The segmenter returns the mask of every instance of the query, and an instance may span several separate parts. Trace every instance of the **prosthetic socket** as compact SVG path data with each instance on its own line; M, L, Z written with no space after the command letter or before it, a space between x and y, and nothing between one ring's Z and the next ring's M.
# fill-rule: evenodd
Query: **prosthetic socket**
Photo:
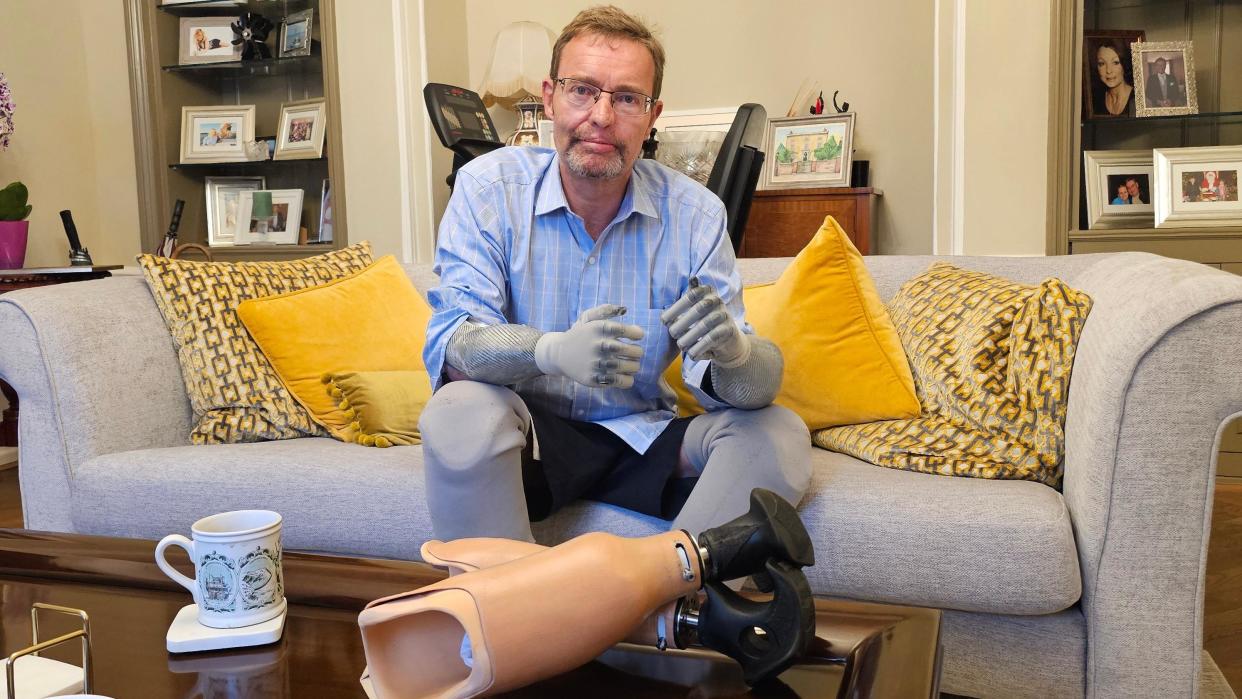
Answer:
M749 513L730 522L702 533L697 541L683 530L632 540L601 533L583 535L553 548L502 539L464 539L451 542L426 542L421 551L428 562L448 568L452 577L423 588L372 602L360 615L359 622L373 686L380 699L484 696L509 691L576 668L622 640L683 647L699 645L719 651L740 663L747 682L753 684L782 672L806 651L815 634L813 598L802 568L814 564L811 540L792 506L769 490L754 489ZM764 603L741 597L722 583L750 575L774 597Z

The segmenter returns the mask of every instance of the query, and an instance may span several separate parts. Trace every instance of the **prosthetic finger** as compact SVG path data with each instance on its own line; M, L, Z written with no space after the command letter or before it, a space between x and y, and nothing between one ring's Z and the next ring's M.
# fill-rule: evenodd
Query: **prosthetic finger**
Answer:
M628 311L626 307L613 304L603 304L587 310L581 314L575 323L577 325L596 320L602 320L623 315Z
M667 326L687 311L712 290L710 287L698 285L697 279L691 279L691 288L672 305L661 314L661 320Z
M600 346L601 355L611 357L623 358L633 360L641 360L644 353L643 347L640 345L627 343L616 340L605 340Z
M696 324L718 312L723 312L723 302L714 293L700 301L679 317L669 327L669 331L672 336L679 340Z
M642 340L645 334L643 330L640 326L620 323L612 321L606 321L603 326L603 334L609 337L618 338L623 338L636 341Z
M694 360L705 359L711 359L711 350L716 346L732 336L737 329L728 325L716 325L687 350L687 354Z
M688 331L677 340L678 347L684 351L694 347L700 340L713 331L723 326L731 325L732 321L726 312L721 310L712 313L688 329Z

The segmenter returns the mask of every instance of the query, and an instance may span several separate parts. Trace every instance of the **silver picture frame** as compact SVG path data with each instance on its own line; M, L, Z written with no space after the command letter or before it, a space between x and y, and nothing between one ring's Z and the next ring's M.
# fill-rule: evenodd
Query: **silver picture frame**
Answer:
M247 161L245 144L254 140L255 118L255 105L211 105L207 106L183 106L180 151L180 163L214 163Z
M1187 41L1170 42L1135 42L1131 44L1131 54L1133 65L1136 117L1189 115L1199 113L1193 53L1193 42ZM1151 72L1160 60L1164 62L1166 83L1164 96L1155 94L1158 75Z
M225 177L207 176L204 181L209 247L228 247L234 245L239 195L241 191L248 190L252 191L266 189L266 178L262 176L231 176Z
M1157 149L1153 150L1157 192L1155 203L1155 227L1161 228L1242 227L1242 199L1239 195L1239 185L1242 178L1242 145Z
M280 114L273 160L314 159L322 157L328 117L325 97L282 103Z
M1083 154L1089 229L1152 228L1154 221L1153 195L1156 185L1151 150L1125 150L1121 151L1087 151ZM1123 188L1127 191L1124 196L1119 192Z
M312 53L313 33L313 8L292 13L285 17L281 24L278 48L278 57L283 58L295 56L308 56Z
M855 113L840 114L774 118L768 120L764 141L765 156L759 190L827 187L850 187ZM818 157L826 151L830 157Z
M179 41L178 64L183 65L230 62L237 62L241 60L242 46L231 44L235 36L230 25L237 19L233 17L182 17L179 23Z

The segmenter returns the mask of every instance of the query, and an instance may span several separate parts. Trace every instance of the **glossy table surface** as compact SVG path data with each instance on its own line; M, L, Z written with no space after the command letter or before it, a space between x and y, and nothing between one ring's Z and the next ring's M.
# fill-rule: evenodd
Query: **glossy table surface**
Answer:
M162 574L152 560L156 542L0 529L0 648L6 656L30 643L30 607L36 601L83 609L90 615L94 667L92 691L115 698L365 697L358 680L365 664L356 613L372 599L428 584L443 576L437 569L418 563L285 552L284 571L289 611L283 638L275 644L249 649L173 655L164 650L164 635L177 610L191 602L189 594ZM810 657L767 684L749 690L741 680L740 670L727 658L703 651L659 651L620 645L584 667L509 695L524 697L834 697L838 696L935 697L939 666L939 611L844 601L817 600L817 640ZM41 639L74 630L74 620L51 618L41 622ZM79 664L75 646L45 652L48 657ZM171 558L183 571L191 572L187 557Z

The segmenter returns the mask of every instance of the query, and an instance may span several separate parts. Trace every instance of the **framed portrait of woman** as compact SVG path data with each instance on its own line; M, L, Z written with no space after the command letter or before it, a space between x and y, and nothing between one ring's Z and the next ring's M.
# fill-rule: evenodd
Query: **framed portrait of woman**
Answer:
M1136 99L1131 44L1144 41L1146 33L1142 30L1092 30L1084 32L1083 45L1083 119L1103 119L1136 116Z

